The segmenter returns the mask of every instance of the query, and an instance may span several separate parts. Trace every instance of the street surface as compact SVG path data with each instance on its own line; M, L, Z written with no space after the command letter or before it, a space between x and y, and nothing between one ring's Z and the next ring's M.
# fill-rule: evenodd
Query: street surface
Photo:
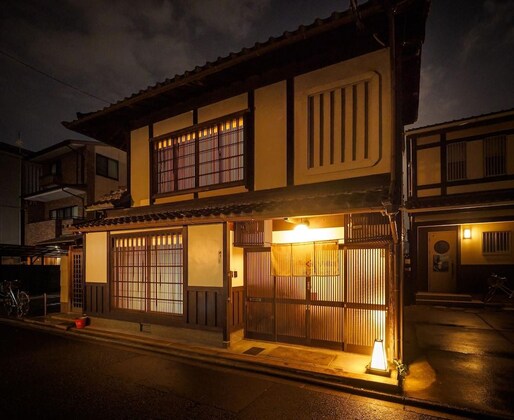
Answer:
M3 418L102 418L245 419L412 419L456 418L442 414L326 389L250 373L190 363L165 356L119 346L65 337L57 334L0 323L0 356L3 361L0 379L0 412Z
M405 381L404 386L405 396L485 412L508 418L514 418L514 310L505 310L478 308L456 308L417 305L405 308L405 345L406 359L409 364L410 372Z

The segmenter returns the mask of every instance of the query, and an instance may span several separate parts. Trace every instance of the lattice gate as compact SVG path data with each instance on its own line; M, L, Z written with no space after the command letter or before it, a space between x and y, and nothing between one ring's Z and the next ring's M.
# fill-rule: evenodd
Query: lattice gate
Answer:
M83 254L82 249L74 249L70 251L71 267L71 277L72 281L71 288L72 286L71 295L71 307L73 311L82 311L84 303L84 290L83 267Z
M355 352L369 353L375 338L389 339L386 328L390 277L389 272L389 243L374 244L342 245L309 243L305 244L278 245L283 248L278 251L267 248L245 250L246 319L245 336L250 338L334 348Z

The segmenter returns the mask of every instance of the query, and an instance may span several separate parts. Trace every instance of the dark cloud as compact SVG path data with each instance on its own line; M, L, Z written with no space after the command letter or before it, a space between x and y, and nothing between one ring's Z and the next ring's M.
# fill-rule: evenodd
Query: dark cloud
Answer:
M413 127L427 125L507 109L514 108L514 53L514 1L510 0L482 1L483 0L451 1L433 0L428 20L426 41L424 45L422 63L419 120Z
M110 102L115 102L133 93L204 63L290 30L348 8L348 1L329 0L112 0L4 0L0 9L0 50L52 76ZM419 126L426 124L514 106L512 75L514 71L512 48L514 36L513 1L433 0L427 28L427 40L424 48ZM26 147L38 149L68 138L81 138L62 127L61 121L74 119L76 111L87 112L103 108L106 104L62 85L0 54L0 82L2 86L0 97L0 141L14 143L20 130Z

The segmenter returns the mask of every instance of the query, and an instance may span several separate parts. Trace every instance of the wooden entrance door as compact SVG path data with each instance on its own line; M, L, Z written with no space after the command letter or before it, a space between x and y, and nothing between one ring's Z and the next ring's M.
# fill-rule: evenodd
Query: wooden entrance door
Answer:
M290 275L277 276L272 274L270 249L250 250L245 251L246 295L246 315L245 336L249 338L310 345L361 352L369 352L375 338L386 338L386 320L388 296L388 271L387 246L378 246L356 246L315 248L312 268L303 275L294 275L296 270L292 269ZM305 258L296 259L292 256L293 263Z
M428 288L429 292L450 293L456 292L456 282L457 230L446 230L444 231L436 231L428 232Z

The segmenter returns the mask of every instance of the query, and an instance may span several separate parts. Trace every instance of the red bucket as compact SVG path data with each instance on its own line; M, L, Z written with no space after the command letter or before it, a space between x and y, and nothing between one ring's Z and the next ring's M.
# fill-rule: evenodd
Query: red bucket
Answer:
M83 329L86 325L86 318L77 318L79 319L75 319L75 324L76 328L81 329Z

